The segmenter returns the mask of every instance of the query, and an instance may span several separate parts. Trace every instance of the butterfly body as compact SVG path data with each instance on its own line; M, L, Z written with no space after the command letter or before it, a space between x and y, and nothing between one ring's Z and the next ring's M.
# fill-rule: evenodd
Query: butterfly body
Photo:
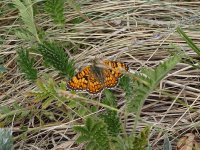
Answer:
M118 83L118 79L123 75L122 72L124 71L128 71L128 67L126 64L119 62L115 61L103 60L105 61L97 62L95 61L93 65L87 66L84 68L73 77L72 78L67 84L67 87L70 89L75 90L79 90L86 91L91 94L96 94L100 93L103 89L107 88L111 88L115 87Z

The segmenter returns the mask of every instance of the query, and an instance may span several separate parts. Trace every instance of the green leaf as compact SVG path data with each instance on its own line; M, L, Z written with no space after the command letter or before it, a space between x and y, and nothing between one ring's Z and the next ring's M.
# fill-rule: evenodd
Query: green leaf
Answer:
M105 113L104 112L101 116L106 124L108 129L108 133L112 136L117 136L122 130L120 119L116 111L106 110Z
M59 97L57 92L56 91L57 86L56 85L53 79L49 78L48 80L44 82L40 80L37 80L36 84L38 88L38 90L37 91L33 91L29 93L29 95L34 97L33 101L36 102L40 102L38 101L42 102L42 109L45 109L52 104L52 101L55 101L55 105L57 106L61 104L62 104L62 102Z
M110 136L114 136L118 135L121 131L122 128L121 127L120 119L117 112L109 109L106 109L105 112L103 112L100 116L104 121L107 126L107 129ZM109 90L106 89L105 91L104 89L105 97L103 100L103 103L107 105L111 106L115 108L117 108L117 103L116 98L113 93Z
M101 150L99 149L101 148L96 146L94 141L90 141L92 142L89 142L87 146L87 150Z
M0 106L1 110L0 108L0 113L4 113L5 114L10 112L12 110L7 106L2 106L1 108Z
M155 69L149 68L143 68L140 73L136 73L135 75L132 75L132 77L134 81L134 87L132 92L134 95L132 99L128 99L127 104L129 113L130 112L139 112L139 115L141 110L141 109L145 100L148 96L157 86L162 79L167 75L170 70L172 70L181 59L182 58L182 54L176 54L164 62L158 65Z
M105 123L103 121L95 119L88 117L85 122L85 125L83 126L75 126L74 129L75 131L80 133L80 135L77 142L81 142L87 143L86 149L97 150L109 150L109 140L108 136L107 127Z
M54 99L55 98L50 97L46 99L45 100L42 104L42 109L46 109L47 107L51 105L51 104Z
M91 131L93 127L93 123L92 118L88 117L90 118L87 118L86 123L87 124L85 124L87 129L90 131Z
M131 95L132 97L133 93L133 83L130 77L126 76L124 76L120 79L120 83L119 84L121 88L125 91L126 95L127 97L127 95Z
M33 11L32 5L32 1L30 0L23 0L23 2L22 2L19 0L12 0L12 2L19 11L19 16L20 14L21 18L25 25L27 30L35 37L37 41L40 41L37 34L37 30L35 25ZM25 35L22 36L26 37Z
M0 122L3 122L5 126L9 126L11 123L12 125L13 119L14 116L18 121L22 120L29 115L29 110L28 110L19 104L20 103L15 102L11 104L10 104L8 108L8 106L4 106L0 107Z
M84 106L80 106L80 108L79 106L77 112L80 116L84 116L87 115L88 111ZM77 106L77 102L75 106L76 108Z
M31 41L35 40L35 38L32 34L32 32L31 34L28 30L24 29L19 29L15 31L15 35L19 38L23 39L27 41Z
M66 90L66 82L65 81L61 81L59 84L59 85L62 90Z
M88 136L86 135L81 135L83 136L79 136L76 141L78 142L76 143L83 143L88 141Z
M183 30L179 27L177 27L176 31L177 29L177 31L187 43L199 56L200 54L200 50L192 41Z
M131 76L134 81L133 80L134 87L132 92L133 94L133 98L130 98L130 96L127 100L127 108L128 112L131 112L136 113L135 124L134 123L133 133L134 135L136 129L138 120L139 120L142 107L145 101L149 95L157 86L160 82L169 72L171 70L175 67L178 62L182 59L183 55L182 53L177 53L176 55L172 56L168 59L162 63L158 65L155 69L149 68L143 68L140 72L133 75L131 75Z
M42 91L48 92L47 91L47 89L45 85L42 81L43 80L38 79L36 82L37 87Z
M123 137L124 136L117 136L113 138L114 142L114 146L116 150L147 150L148 143L149 139L148 136L149 138L149 131L150 131L148 127L145 128L138 134L134 136L131 135Z
M50 15L53 19L55 23L63 25L65 21L64 14L64 0L47 0L45 4L45 8L46 12L50 14Z
M116 98L112 92L110 90L106 89L104 91L105 97L103 101L104 105L105 104L116 108L117 107Z
M80 132L82 134L87 134L88 132L87 128L86 128L83 126L74 126L73 128L76 132Z
M54 67L54 68L58 70L63 74L68 76L69 78L73 76L75 71L74 66L74 62L70 60L69 59L69 58L64 51L64 49L62 47L55 43L51 42L46 42L42 44L40 44L38 49L39 51L42 55L46 64L47 64Z
M33 81L37 79L37 71L34 67L34 59L30 58L29 53L30 52L26 49L22 49L17 51L18 55L17 59L18 65L23 73L25 74L26 78Z

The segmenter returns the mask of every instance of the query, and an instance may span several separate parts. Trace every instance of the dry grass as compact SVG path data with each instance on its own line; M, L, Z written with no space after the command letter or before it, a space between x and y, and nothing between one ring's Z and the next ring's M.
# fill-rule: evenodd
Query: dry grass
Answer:
M53 23L46 14L38 14L36 17L36 24L41 28L45 29L49 39L60 41L64 43L70 40L73 45L72 50L76 45L81 44L83 48L79 48L75 53L71 54L71 58L75 59L77 70L90 62L93 58L98 57L114 60L118 60L129 64L131 70L139 70L144 66L154 67L164 60L171 54L168 52L174 49L171 44L175 44L187 53L190 57L198 57L180 37L175 31L177 26L181 26L184 30L193 40L195 44L200 45L200 11L200 2L196 1L190 2L179 1L173 2L168 2L164 1L154 2L128 0L126 1L89 1L91 2L82 1L81 12L88 15L93 24L87 21L77 24L70 23L70 20L78 16L77 12L66 5L65 10L66 25L64 29L56 28ZM147 99L143 108L141 116L141 123L137 126L138 131L146 125L152 125L150 137L150 144L156 149L162 149L162 143L165 134L168 134L174 146L179 138L186 133L193 132L199 137L199 115L200 101L199 71L186 63L179 63L174 70L163 79L159 86ZM0 35L3 40L0 54L4 61L3 65L7 68L7 72L2 75L0 79L0 106L8 106L14 103L20 103L23 105L27 104L26 93L35 88L35 85L24 79L16 64L16 50L22 47L31 47L30 43L21 40L16 38L12 30L20 24L18 13L15 9L7 9L8 1L0 2L0 8L3 10L0 19ZM41 127L29 129L35 131L28 135L26 141L16 141L15 148L28 149L48 149L47 145L53 145L52 150L62 146L69 150L82 149L82 145L75 145L74 141L77 137L72 130L72 124L78 119L67 122L63 122L47 124ZM41 77L44 73L48 74L54 78L58 78L58 73L52 70L46 69L41 66L41 60L38 56L37 67L40 71L39 76ZM20 129L20 123L16 123L14 117L12 126L17 136ZM127 131L131 130L133 122L131 118L127 123ZM70 53L70 49L66 49L66 53ZM122 98L118 103L123 103Z

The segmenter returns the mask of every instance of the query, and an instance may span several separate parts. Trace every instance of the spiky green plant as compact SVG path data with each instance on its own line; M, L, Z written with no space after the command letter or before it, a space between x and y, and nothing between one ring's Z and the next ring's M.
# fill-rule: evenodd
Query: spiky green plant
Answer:
M125 93L126 103L127 107L126 111L135 113L136 117L134 127L133 134L135 134L135 130L139 119L142 107L146 99L149 95L157 86L160 82L167 74L168 72L174 68L176 64L180 61L184 54L180 53L176 53L176 54L157 66L155 69L149 68L142 68L140 72L132 75L123 77L120 82L120 86L124 89Z
M29 53L30 52L26 49L22 49L17 51L18 55L17 59L18 65L23 73L25 74L26 78L33 81L37 79L37 71L34 67L34 62L35 62L33 58L30 58Z
M3 150L12 150L13 148L13 144L12 133L11 129L5 128L0 128L0 149Z
M143 68L140 72L133 75L130 77L134 80L133 85L134 83L133 94L133 98L127 99L127 108L128 112L132 112L136 113L136 117L135 121L134 130L136 129L138 119L139 119L142 107L146 99L151 92L156 88L159 83L169 72L171 70L175 67L178 62L180 62L183 56L183 54L181 53L177 53L176 55L172 56L168 59L162 63L159 64L155 69L149 68Z
M52 105L53 102L55 107L55 108L59 108L63 105L68 108L70 108L74 110L73 112L75 112L80 115L84 115L84 112L82 112L88 110L83 106L85 105L80 105L74 101L73 100L69 101L70 100L65 98L67 97L63 97L56 91L62 90L66 90L66 84L67 83L63 82L58 85L55 82L52 78L48 78L50 79L42 80L38 79L36 82L37 89L32 91L28 93L28 96L32 97L32 101L35 103L40 103L42 107L40 108L43 110L47 108ZM69 112L67 115L70 114ZM83 107L80 107L81 106Z
M47 0L45 3L45 8L46 12L50 14L50 15L54 21L54 22L58 24L63 25L65 21L64 14L64 2L66 1L62 0Z
M51 79L50 79L46 82L45 83L38 79L36 82L36 84L38 88L38 90L37 91L33 91L29 93L30 96L34 96L34 97L33 101L37 103L37 102L42 101L42 109L46 109L50 104L51 106L52 100L53 102L56 98L55 82Z
M15 117L15 119L19 121L20 120L22 120L29 115L30 112L31 111L26 108L23 107L25 106L20 106L20 104L18 104L17 102L15 103L10 104L10 106L1 106L0 109L0 126L7 126L11 124L13 120L13 117Z
M79 133L80 133L80 135L77 140L78 143L81 143L86 142L87 144L86 149L89 150L108 150L110 149L109 142L108 133L106 125L102 120L98 120L93 118L88 117L86 120L85 125L83 126L74 126L74 130Z
M148 143L149 139L149 133L150 131L148 127L145 128L140 132L136 135L134 136L129 135L131 136L119 136L115 137L115 142L114 146L116 150L147 150Z
M143 129L137 136L132 139L134 139L133 142L132 146L133 144L132 150L146 150L149 140L149 133L150 131L148 127L147 127Z
M63 74L69 76L67 77L72 77L74 74L74 62L69 60L69 58L66 54L64 50L61 46L58 46L58 44L54 42L44 42L44 43L39 45L38 51L41 53L46 64L50 65L48 66L53 66L55 69L59 71Z
M109 134L109 136L115 136L119 135L119 134L122 130L120 119L117 112L113 110L107 109L101 114L103 115L100 115L100 119L101 117L105 123L106 123L108 132ZM110 91L106 89L105 91L104 89L105 97L103 100L104 103L112 107L117 108L117 104L116 99L113 93Z
M127 100L128 111L131 112L140 112L141 109L145 100L150 93L154 90L162 79L168 74L170 70L172 70L181 59L182 58L182 54L177 54L173 56L172 56L168 59L162 63L159 64L155 69L149 68L144 68L139 72L141 73L137 73L132 76L132 79L135 80L133 84L134 84L134 92L133 90L134 95L133 99L128 101Z
M107 129L110 136L117 136L122 130L122 129L119 117L116 111L106 110L107 111L103 113L101 117L102 117L107 126Z
M27 29L19 28L21 29L17 29L15 30L15 34L18 38L28 41L34 41L35 39L35 37L31 34L33 33L30 33Z

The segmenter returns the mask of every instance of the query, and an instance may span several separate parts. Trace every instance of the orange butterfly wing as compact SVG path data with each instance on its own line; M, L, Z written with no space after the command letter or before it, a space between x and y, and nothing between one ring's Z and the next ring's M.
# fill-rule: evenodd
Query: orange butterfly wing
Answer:
M92 94L96 94L103 90L104 86L100 83L93 72L91 72L91 66L88 66L86 67L75 75L67 84L68 89L75 90L85 90L90 93Z
M92 72L89 77L89 81L87 91L92 94L96 94L101 92L104 88L104 84L101 83L98 79L93 72Z
M88 81L90 73L90 66L85 67L83 70L82 70L79 72L73 77L72 78L67 84L67 86L69 89L76 90L87 90L88 85Z
M98 75L97 72L92 71L91 66L88 66L86 67L78 73L68 82L67 86L69 89L76 90L85 90L90 93L92 94L96 94L101 92L105 87L110 88L114 87L118 84L118 80L123 74L122 75L123 70L126 71L128 71L128 66L125 64L120 62L112 61L105 60L104 62L103 60L104 66L105 67L99 68L103 73L103 82L102 84L102 79L98 79Z
M106 69L104 70L105 78L105 87L110 88L117 86L118 82L118 79L123 75L122 72L124 71L128 71L128 66L124 63L113 61L104 61L105 65L105 67L106 65L108 69Z
M104 85L105 87L110 88L117 86L118 82L118 78L117 78L113 75L111 73L112 71L107 69L105 70L104 71L105 76Z

